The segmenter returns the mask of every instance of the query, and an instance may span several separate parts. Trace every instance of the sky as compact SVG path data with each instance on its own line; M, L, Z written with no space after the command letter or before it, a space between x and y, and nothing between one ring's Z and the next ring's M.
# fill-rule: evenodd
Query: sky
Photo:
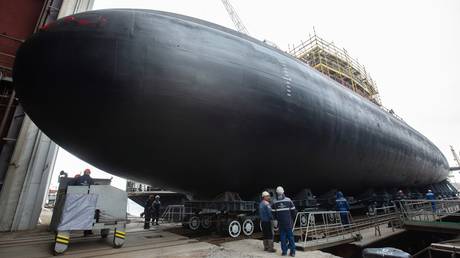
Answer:
M283 50L287 50L288 46L297 45L315 30L318 35L328 41L332 41L339 47L343 48L363 65L377 83L383 105L393 110L411 126L429 138L445 155L451 166L456 166L449 145L453 145L458 152L460 148L460 62L460 1L455 0L363 1L324 0L318 1L231 0L233 6L251 35L260 40L266 39L274 43ZM217 0L183 1L173 0L96 0L93 9L120 8L132 8L151 9L178 13L206 20L233 29L234 26L221 1ZM68 153L60 152L54 171L60 171L59 166L80 168L87 165L81 165Z

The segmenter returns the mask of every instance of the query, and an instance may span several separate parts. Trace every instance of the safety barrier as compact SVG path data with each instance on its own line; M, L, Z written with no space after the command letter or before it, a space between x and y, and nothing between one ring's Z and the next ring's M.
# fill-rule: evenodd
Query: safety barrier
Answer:
M168 205L165 210L161 216L160 220L164 223L178 223L183 222L186 216L191 214L191 211L187 212L186 213L186 209L184 205Z
M399 206L401 210L401 219L405 222L411 221L420 222L433 222L437 221L441 222L445 217L460 216L458 213L460 210L460 199L424 200L404 200L398 201Z
M355 241L359 236L359 229L355 230L351 214L347 211L315 211L313 212L298 212L294 221L294 228L293 230L296 235L300 235L300 245L299 247L305 250L310 249L315 249L321 246L325 246L331 243Z
M324 248L357 241L362 238L361 233L362 230L374 228L376 236L381 236L381 226L390 226L393 232L396 227L400 225L400 214L395 205L372 209L365 218L353 219L351 215L348 211L326 211L304 212L298 212L294 222L294 234L300 236L298 247L304 250L311 250Z

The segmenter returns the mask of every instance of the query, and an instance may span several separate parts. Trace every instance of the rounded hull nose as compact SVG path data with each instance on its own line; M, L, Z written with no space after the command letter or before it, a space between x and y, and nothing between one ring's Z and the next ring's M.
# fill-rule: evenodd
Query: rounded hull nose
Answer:
M35 35L25 43L18 52L14 72L14 79L21 102L32 119L43 131L61 146L83 159L111 173L141 181L195 192L204 196L213 196L224 191L235 191L247 197L267 187L282 185L294 192L304 188L322 191L337 188L347 191L360 191L364 187L383 187L430 184L444 179L448 172L447 162L437 148L422 135L373 104L338 85L292 58L255 40L212 24L179 15L150 11L128 10L107 10L80 14L61 20Z

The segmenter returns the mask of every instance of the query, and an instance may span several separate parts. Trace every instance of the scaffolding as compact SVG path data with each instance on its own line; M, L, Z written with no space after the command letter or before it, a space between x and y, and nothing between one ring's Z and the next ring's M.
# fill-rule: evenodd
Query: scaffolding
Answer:
M306 41L302 41L299 45L289 49L289 53L319 71L362 96L368 99L379 106L381 106L381 102L376 84L367 71L364 66L360 65L356 60L349 56L345 49L340 49L331 42L329 42L319 37L315 33L312 37L311 34Z

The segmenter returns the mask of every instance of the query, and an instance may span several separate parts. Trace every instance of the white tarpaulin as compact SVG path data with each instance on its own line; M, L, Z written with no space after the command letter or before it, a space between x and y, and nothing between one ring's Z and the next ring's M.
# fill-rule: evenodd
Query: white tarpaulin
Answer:
M94 194L67 193L64 208L61 219L61 221L58 227L58 231L77 230L88 230L92 229L92 225L94 218L98 196Z

